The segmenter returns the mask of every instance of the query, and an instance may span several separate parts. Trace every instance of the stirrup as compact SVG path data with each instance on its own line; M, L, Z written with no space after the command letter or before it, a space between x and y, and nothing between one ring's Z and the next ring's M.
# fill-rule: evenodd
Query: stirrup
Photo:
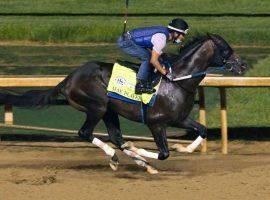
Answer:
M146 93L151 94L157 91L155 90L157 89L154 89L151 83L152 82L147 82L146 85Z
M147 88L145 93L150 94L155 93L157 91L153 88Z
M144 88L135 88L135 94L140 94L145 93Z
M140 94L144 93L151 94L157 91L152 87L152 86L150 82L145 81L141 80L137 80L137 83L135 87L135 94Z
M143 94L144 93L151 94L155 92L156 92L156 90L152 88L136 88L135 90L135 94Z
M138 82L135 87L135 94L140 94L145 93L145 86L142 82Z

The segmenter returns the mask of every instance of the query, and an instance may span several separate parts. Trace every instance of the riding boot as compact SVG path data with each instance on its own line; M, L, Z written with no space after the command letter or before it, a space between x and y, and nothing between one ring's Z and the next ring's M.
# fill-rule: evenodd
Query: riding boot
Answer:
M135 94L140 94L145 93L145 88L146 84L145 86L145 81L138 79L137 78L137 82L135 88Z
M151 94L157 91L153 88L153 87L151 83L152 82L147 82L146 85L147 90L146 93Z
M153 88L150 82L145 81L143 80L137 79L137 83L135 87L135 94L139 94L146 93L150 94L155 92L157 90L153 89Z

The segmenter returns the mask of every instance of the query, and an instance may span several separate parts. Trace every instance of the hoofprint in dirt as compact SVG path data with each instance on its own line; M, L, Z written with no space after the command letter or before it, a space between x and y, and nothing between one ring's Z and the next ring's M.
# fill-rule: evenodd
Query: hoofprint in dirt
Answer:
M264 200L269 198L270 194L270 142L230 142L230 150L229 155L223 155L219 153L219 142L209 142L209 153L205 154L196 153L192 154L184 154L172 152L170 158L163 162L151 161L160 172L157 176L146 174L145 169L139 167L130 159L120 152L118 152L120 163L118 171L112 171L108 165L108 161L101 150L92 147L85 143L21 142L0 142L0 199L10 200L43 199L58 200L62 199L69 200L97 199L102 200L109 199L116 200L127 199L131 200L136 199L160 200L169 199L205 199L209 200L220 199L260 199ZM144 148L153 148L153 143L136 142L136 146Z

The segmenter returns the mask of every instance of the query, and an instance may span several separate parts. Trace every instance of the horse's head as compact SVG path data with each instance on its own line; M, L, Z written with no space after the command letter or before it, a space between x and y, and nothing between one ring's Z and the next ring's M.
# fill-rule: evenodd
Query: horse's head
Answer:
M236 54L230 46L221 36L214 34L208 34L209 37L213 42L215 46L215 48L213 58L211 62L211 66L221 66L223 65L229 70L236 75L240 75L244 73L246 71L247 67L246 63L244 63L240 57Z

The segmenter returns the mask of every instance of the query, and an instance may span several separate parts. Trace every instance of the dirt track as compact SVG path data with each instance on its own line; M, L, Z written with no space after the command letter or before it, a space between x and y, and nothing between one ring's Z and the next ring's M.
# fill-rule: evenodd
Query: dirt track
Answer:
M170 158L165 161L157 161L149 160L159 171L159 175L149 175L118 150L120 164L118 172L113 172L108 165L109 158L104 155L102 151L95 148L91 148L85 143L56 143L48 142L44 143L30 142L25 143L19 142L0 142L0 200L21 200L32 199L37 200L41 199L56 200L92 200L96 199L101 200L105 199L118 200L126 199L131 200L136 199L159 200L190 199L194 200L235 199L260 199L265 200L270 198L270 142L230 143L230 155L221 155L218 151L220 146L215 142L210 143L210 153L203 155L196 153L188 155L172 152ZM147 147L152 143L143 143L136 142L136 146Z

